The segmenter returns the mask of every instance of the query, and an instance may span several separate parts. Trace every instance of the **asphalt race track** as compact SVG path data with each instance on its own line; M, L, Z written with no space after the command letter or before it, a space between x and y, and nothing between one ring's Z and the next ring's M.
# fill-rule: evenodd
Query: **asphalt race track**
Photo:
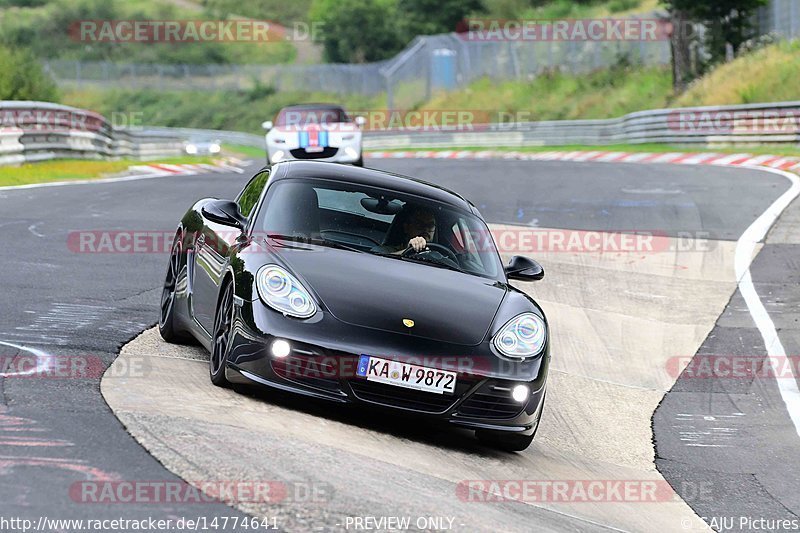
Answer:
M233 197L256 167L243 174L214 174L111 183L0 191L0 245L5 253L0 278L0 363L15 367L14 356L63 359L78 356L98 365L91 378L77 379L6 375L0 379L0 516L72 518L243 516L243 511L275 518L278 527L290 530L354 530L353 517L407 516L435 518L426 529L594 531L705 530L701 517L737 517L735 530L740 532L738 517L789 519L800 516L800 471L795 456L799 437L775 379L693 379L680 371L693 357L738 355L761 359L768 353L739 290L734 270L737 240L791 185L784 177L756 170L683 166L502 161L379 160L367 165L421 177L458 191L474 202L497 231L518 231L518 226L589 231L653 231L664 237L657 253L576 253L548 250L536 255L546 270L545 280L525 287L542 303L554 330L553 368L542 427L533 446L521 454L500 453L480 446L469 433L432 427L418 421L347 411L268 393L237 394L210 386L202 352L195 348L166 346L150 331L128 344L100 387L100 373L114 361L122 346L155 323L167 253L86 253L74 247L76 231L172 232L179 217L197 197ZM320 489L316 499L295 492L272 504L87 503L74 486L81 481L178 480L281 480L293 486ZM776 224L751 267L752 278L788 354L800 354L800 278L800 206L795 201ZM662 474L675 492L655 503L558 501L487 503L466 501L456 489L462 480L632 480L660 482ZM143 375L133 377L124 365L142 363Z

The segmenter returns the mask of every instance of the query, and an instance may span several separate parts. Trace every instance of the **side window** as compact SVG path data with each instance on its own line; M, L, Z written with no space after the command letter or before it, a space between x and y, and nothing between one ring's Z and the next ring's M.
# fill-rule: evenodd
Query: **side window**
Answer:
M240 211L245 217L249 217L252 211L256 205L267 182L270 174L270 170L264 170L255 176L244 188L237 201Z

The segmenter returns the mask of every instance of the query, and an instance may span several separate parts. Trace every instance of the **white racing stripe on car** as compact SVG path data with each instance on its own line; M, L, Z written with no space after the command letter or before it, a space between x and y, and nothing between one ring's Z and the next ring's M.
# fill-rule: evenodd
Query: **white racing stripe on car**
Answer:
M753 259L755 247L765 236L777 219L791 202L800 195L800 179L796 175L780 170L761 167L748 167L753 169L772 173L786 177L793 185L749 226L736 243L735 268L739 289L746 303L748 309L764 341L768 356L775 358L785 358L787 354L780 340L774 324L756 291L751 277L750 268ZM800 437L800 391L793 365L786 365L790 374L787 379L776 378L779 391L787 409L796 431Z

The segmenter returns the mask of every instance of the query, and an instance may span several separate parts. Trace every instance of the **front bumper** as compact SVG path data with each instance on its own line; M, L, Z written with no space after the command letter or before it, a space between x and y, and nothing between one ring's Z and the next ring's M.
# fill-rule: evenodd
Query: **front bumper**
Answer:
M466 428L515 432L529 435L535 432L545 391L549 354L528 363L501 361L482 346L474 347L473 355L451 356L464 351L439 342L415 342L412 350L408 346L408 336L370 330L343 325L329 314L321 311L308 322L286 318L256 302L246 302L242 311L238 312L226 376L232 383L257 384L334 402L365 405L423 416ZM395 358L422 365L457 371L456 390L452 395L437 394L373 382L356 375L356 365L361 354ZM270 356L269 347L274 338L287 339L293 347L289 357L277 359ZM527 384L531 392L526 402L519 403L511 397L511 388L519 384Z
M304 148L294 147L289 147L286 145L269 145L267 153L268 161L273 164L281 161L292 160L310 160L326 162L345 163L351 164L360 160L362 156L362 152L360 146L345 145L337 147L335 146L329 146L324 148L318 152L307 152Z

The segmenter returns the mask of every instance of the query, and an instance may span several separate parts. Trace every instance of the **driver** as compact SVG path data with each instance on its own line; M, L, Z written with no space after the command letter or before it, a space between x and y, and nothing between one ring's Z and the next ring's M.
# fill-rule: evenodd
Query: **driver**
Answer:
M404 218L402 225L403 237L397 245L385 245L375 249L380 252L398 255L403 253L407 250L412 249L416 252L420 252L426 249L428 242L433 240L436 227L435 217L432 211L424 207L418 206L409 206L403 212Z

